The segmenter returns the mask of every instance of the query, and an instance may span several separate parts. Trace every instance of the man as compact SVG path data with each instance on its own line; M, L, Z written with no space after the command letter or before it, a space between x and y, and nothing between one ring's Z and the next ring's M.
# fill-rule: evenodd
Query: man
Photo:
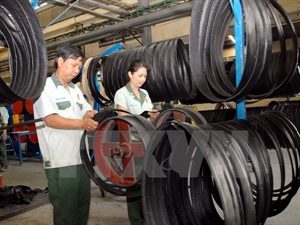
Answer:
M92 119L97 112L88 104L79 88L70 81L78 75L83 64L84 53L78 48L68 43L58 47L54 60L54 66L56 70L51 77L48 77L43 91L38 99L34 104L34 118L43 118L43 121L36 124L40 149L43 157L46 174L48 181L49 198L53 207L53 219L55 225L83 225L87 224L90 205L90 180L83 167L80 155L80 140L84 130L91 131L97 129L98 123Z
M0 170L1 172L5 172L8 166L7 165L7 157L6 144L7 134L7 130L5 129L6 130L1 130L0 133ZM9 117L8 110L7 111L6 107L0 107L0 116L1 126L7 126Z

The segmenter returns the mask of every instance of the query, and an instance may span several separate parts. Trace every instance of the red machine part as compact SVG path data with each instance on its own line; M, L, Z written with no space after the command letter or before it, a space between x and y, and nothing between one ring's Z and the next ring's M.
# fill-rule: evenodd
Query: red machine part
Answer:
M133 142L131 128L129 124L124 121L116 119L118 120L110 120L102 124L96 132L95 135L94 152L95 160L101 172L110 182L119 186L128 186L132 185L136 183L140 173L136 171L136 166L142 166L139 162L144 158L145 152L145 147L142 141L138 140Z
M12 109L14 114L22 114L23 110L23 101L17 101L12 104Z
M33 100L31 99L26 99L24 103L24 105L28 114L33 114L34 113L33 104Z
M35 134L29 134L28 136L30 141L35 144L38 143L38 140L36 132ZM28 126L28 131L36 131L36 127L34 123L33 123L29 125Z
M24 132L25 130L24 126L18 126L14 127L14 132ZM20 142L23 143L26 141L26 136L22 136L20 135ZM15 140L18 141L19 141L18 139L18 135L14 135Z

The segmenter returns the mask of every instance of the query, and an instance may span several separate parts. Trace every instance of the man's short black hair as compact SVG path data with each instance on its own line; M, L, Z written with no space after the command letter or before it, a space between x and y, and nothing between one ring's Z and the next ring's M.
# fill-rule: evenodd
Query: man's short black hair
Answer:
M79 47L75 46L70 43L66 43L61 45L57 48L56 53L54 60L54 66L56 70L58 65L58 60L61 56L65 62L68 58L74 59L78 59L76 58L82 57L84 60L84 55L82 51Z

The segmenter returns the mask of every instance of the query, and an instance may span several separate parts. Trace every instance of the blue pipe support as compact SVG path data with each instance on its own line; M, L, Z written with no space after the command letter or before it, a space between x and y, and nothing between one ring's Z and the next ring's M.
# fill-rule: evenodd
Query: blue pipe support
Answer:
M244 23L243 10L242 5L240 0L230 0L230 3L233 10L234 16L234 33L236 42L235 43L235 47L236 55L235 59L236 73L236 86L237 88L240 83L243 75L244 65L244 39L245 41L244 34ZM240 98L236 103L237 119L246 119L246 107L245 98Z
M100 54L99 55L99 56L103 56L108 55L114 52L122 49L123 44L120 42L116 44L107 50L103 52Z
M100 54L99 55L99 56L103 56L108 55L116 51L118 51L122 49L123 45L120 41L119 43L116 44L110 48ZM100 92L100 85L98 83L98 79L97 79L98 77L97 72L94 76L96 87L99 92ZM101 108L99 104L95 101L94 100L94 104L93 106L94 110L100 111L100 107Z
M38 1L39 0L32 0L31 3L32 8L35 9L37 7Z
M99 74L95 73L94 78L94 82L98 91L100 92L100 85L98 83L98 75ZM100 104L95 101L94 100L93 109L99 111L99 113L101 109Z

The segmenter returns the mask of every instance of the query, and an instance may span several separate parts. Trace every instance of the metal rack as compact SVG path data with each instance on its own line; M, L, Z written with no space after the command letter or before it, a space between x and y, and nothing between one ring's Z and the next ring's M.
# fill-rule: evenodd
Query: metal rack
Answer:
M6 146L6 151L7 153L12 152L13 152L14 157L17 157L16 151L14 147L14 145L10 136L11 135L7 135Z

